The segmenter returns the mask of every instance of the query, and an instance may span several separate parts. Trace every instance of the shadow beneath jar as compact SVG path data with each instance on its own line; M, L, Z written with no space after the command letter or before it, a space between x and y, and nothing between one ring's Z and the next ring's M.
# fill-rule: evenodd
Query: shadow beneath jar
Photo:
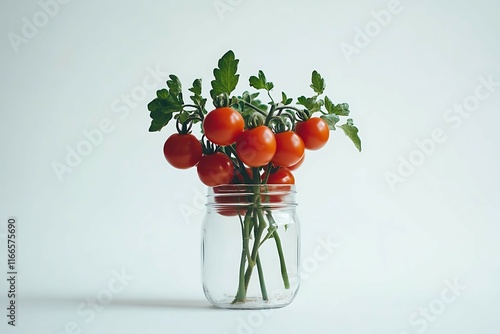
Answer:
M145 297L141 298L124 298L116 297L108 304L102 305L108 308L132 308L136 307L149 308L179 309L200 310L216 310L217 308L210 304L207 300L197 299L187 299L149 298ZM83 303L88 303L89 296L72 296L39 295L35 296L25 296L21 301L33 304L42 304L49 307L54 306L67 306L72 304L77 306ZM93 298L95 302L95 297Z
M161 308L184 309L189 309L191 310L196 309L201 310L218 309L205 300L196 300L174 299L159 299L137 298L128 298L120 299L116 298L110 305L117 307L144 307Z

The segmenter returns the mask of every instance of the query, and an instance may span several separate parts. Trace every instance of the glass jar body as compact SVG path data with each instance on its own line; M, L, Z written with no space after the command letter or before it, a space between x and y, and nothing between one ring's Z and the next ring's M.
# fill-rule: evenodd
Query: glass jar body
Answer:
M203 222L202 239L202 277L205 296L213 305L223 308L246 309L262 309L284 307L293 301L299 287L300 225L296 214L295 191L293 186L247 185L229 185L209 188L207 199L207 212Z

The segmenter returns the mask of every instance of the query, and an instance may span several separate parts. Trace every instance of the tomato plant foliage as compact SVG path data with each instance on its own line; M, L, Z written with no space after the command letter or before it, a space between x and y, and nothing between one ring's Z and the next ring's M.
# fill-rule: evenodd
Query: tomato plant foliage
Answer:
M246 183L264 183L268 181L270 172L281 166L296 168L304 161L304 150L315 150L324 146L330 138L329 132L341 128L346 136L352 141L357 149L361 152L361 141L352 118L348 118L340 125L342 118L350 116L349 103L337 103L325 94L327 87L325 80L316 70L312 71L310 87L313 93L292 98L282 91L278 100L273 97L274 83L268 80L263 70L259 70L256 75L249 77L248 84L253 91L244 90L240 95L233 94L239 83L238 65L239 61L230 49L219 60L213 72L214 77L211 81L210 98L216 108L211 111L207 110L207 100L202 91L202 78L195 79L188 90L191 94L187 103L184 98L181 80L175 75L170 75L165 87L158 90L156 96L148 105L151 119L150 132L158 132L175 119L178 133L186 138L190 135L190 147L196 147L196 152L191 155L184 149L174 149L170 139L165 157L175 167L184 169L202 163L198 168L200 178L205 184L212 186L235 181ZM191 131L194 124L199 124L203 137L198 139L200 145L193 144ZM209 170L207 161L222 161L221 154L228 158L214 170ZM261 101L260 92L266 93L266 101ZM256 178L247 175L255 173L263 176ZM202 147L203 157L199 157L199 145ZM256 170L248 174L249 167ZM232 170L227 166L230 161Z

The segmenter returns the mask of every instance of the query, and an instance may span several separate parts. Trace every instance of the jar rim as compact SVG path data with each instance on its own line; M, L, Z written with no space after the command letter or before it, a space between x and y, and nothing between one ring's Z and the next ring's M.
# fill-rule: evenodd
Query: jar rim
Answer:
M282 206L297 206L295 199L296 191L295 185L289 184L228 184L226 185L220 185L212 187L208 187L207 196L207 207L236 206L258 205L266 207Z
M234 192L240 194L244 192L248 192L249 194L253 194L257 189L261 192L271 193L272 192L286 192L292 194L296 194L296 186L293 184L223 184L215 186L208 187L208 194L217 194Z

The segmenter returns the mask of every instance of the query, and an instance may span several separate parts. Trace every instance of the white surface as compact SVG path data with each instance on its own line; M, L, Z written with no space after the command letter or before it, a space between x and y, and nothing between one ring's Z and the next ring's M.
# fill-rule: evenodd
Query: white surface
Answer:
M348 333L497 333L500 274L498 146L500 86L466 118L450 119L447 110L475 93L481 77L500 81L498 3L493 1L400 1L401 11L349 61L340 50L342 43L353 44L357 27L364 29L373 19L371 12L388 8L388 1L229 1L232 10L219 16L212 1L70 1L15 53L7 34L22 34L23 16L29 20L41 10L35 0L19 2L5 1L0 4L1 51L0 147L3 154L0 166L0 261L5 264L5 223L9 216L17 217L19 225L19 272L18 327L10 328L2 311L0 326L2 333L62 333L74 321L82 333L289 333L319 332ZM179 76L186 87L196 78L203 77L206 94L217 59L230 48L240 60L240 92L247 88L246 79L261 68L275 85L275 95L284 90L291 96L307 94L311 70L316 69L326 78L328 95L336 102L348 102L364 143L361 155L341 132L336 132L325 149L309 154L303 167L296 174L302 223L303 259L312 263L319 238L331 238L338 246L328 259L310 268L297 298L290 307L266 314L211 309L203 297L199 274L199 242L204 190L193 171L177 171L167 165L161 153L162 144L173 127L154 134L146 132L150 121L146 105L161 86L150 74L157 66L164 81L171 72ZM59 181L52 167L54 160L63 163L69 147L73 149L85 138L83 132L98 128L105 118L112 122L111 130L83 161ZM428 139L436 128L447 138L401 183L391 189L384 175L397 172L400 156L408 159L418 148L414 141ZM93 318L76 310L80 304L103 293L118 270L135 277ZM467 288L453 300L445 287L456 278ZM126 106L127 95L138 94L143 81L155 87ZM1 309L6 309L6 280L0 279ZM433 308L438 315L423 320L420 308ZM180 213L191 207L189 218Z

